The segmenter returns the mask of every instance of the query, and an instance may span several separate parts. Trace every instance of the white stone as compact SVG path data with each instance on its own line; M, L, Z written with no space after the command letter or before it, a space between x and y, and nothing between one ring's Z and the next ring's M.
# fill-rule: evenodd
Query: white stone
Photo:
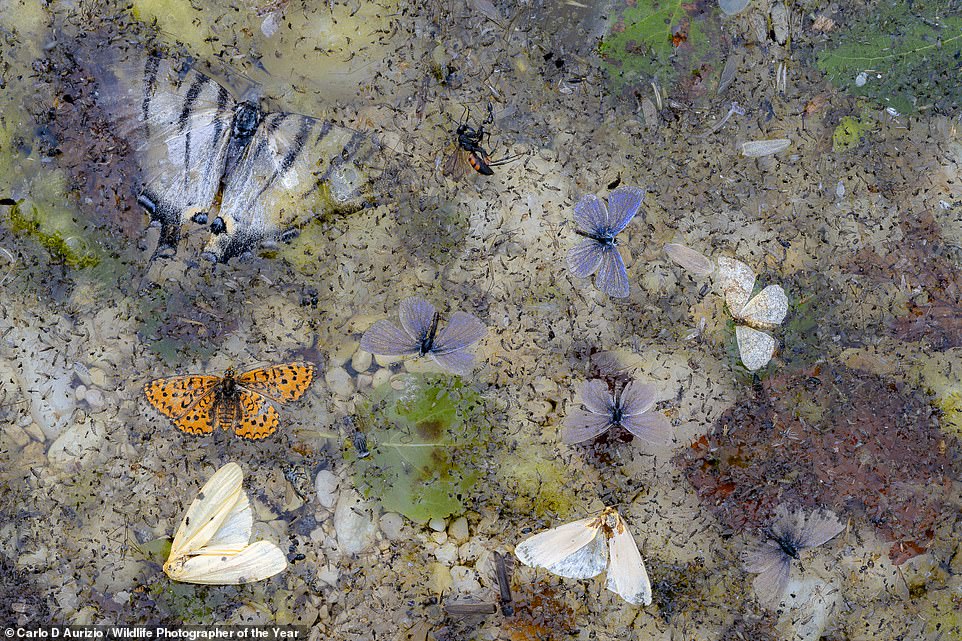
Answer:
M428 526L433 530L437 532L443 531L446 527L446 521L442 518L437 517L432 519L428 522Z
M366 372L371 366L373 359L373 355L370 353L359 348L352 357L351 361L351 365L354 370L359 373Z
M63 432L50 446L47 453L48 458L52 464L62 466L74 461L89 453L96 453L104 436L104 431L101 425L95 421L87 420L87 421L70 424Z
M441 563L447 566L451 566L455 564L457 560L457 547L453 542L449 541L442 545L441 544L435 552L435 556L439 563Z
M431 532L431 539L438 544L442 544L446 542L448 538L447 532Z
M372 387L377 388L389 382L391 377L391 371L386 368L381 368L376 370L372 378Z
M325 376L325 381L331 391L338 396L344 399L350 398L355 391L354 382L348 372L342 368L336 366L329 369Z
M473 569L460 565L451 568L452 584L452 589L454 593L466 595L474 595L479 593L482 588L477 578L477 574Z
M469 536L469 529L467 519L463 516L454 520L448 528L448 533L453 539L459 543L466 541Z
M339 548L342 553L351 555L360 553L373 544L376 527L373 521L370 508L355 490L349 490L341 493L338 499L333 520Z
M84 399L93 411L99 411L105 408L106 404L104 393L99 389L92 388L87 390Z
M75 399L79 401L84 400L87 391L87 387L82 384L76 387L74 393Z
M337 501L337 488L339 483L339 479L334 473L329 470L320 470L315 477L315 489L319 503L324 507L329 509L333 507Z
M105 371L98 367L89 368L90 377L92 384L102 389L105 389L107 384L107 379Z
M401 537L402 529L404 522L403 516L397 513L392 512L382 515L379 521L380 529L389 540L396 540Z

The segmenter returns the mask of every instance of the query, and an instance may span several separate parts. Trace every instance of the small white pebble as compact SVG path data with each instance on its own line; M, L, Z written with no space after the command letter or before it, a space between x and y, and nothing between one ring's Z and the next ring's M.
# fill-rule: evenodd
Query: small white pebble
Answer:
M85 398L87 391L87 387L81 384L76 387L75 392L75 396L76 400L81 401Z
M448 538L447 532L432 532L431 535L432 540L439 544L442 544L446 542Z
M317 473L315 480L315 489L319 503L324 507L330 509L335 505L337 497L337 490L339 479L334 473L329 470L322 470Z
M428 522L428 526L433 530L437 532L440 532L446 529L446 521L442 518L437 517L432 519Z
M438 547L438 548L435 552L435 556L439 562L447 566L453 566L457 560L457 546L452 542L449 541Z
M448 534L456 541L460 543L466 541L469 536L469 526L466 518L462 516L454 520L448 528Z
M347 399L351 397L355 390L354 382L348 372L342 368L336 366L329 369L325 375L325 381L332 392L343 399Z
M371 366L373 358L372 354L359 348L352 357L351 361L351 365L354 370L359 373L366 372Z
M99 411L103 409L106 405L106 404L102 390L92 388L87 390L84 399L91 409Z
M106 388L107 382L106 374L102 368L94 367L89 369L90 376L92 384L102 389Z
M381 530L388 539L392 540L396 540L400 538L404 521L402 515L392 512L383 514L378 522Z
M867 82L867 74L864 72L860 72L855 79L855 85L858 87L863 87Z

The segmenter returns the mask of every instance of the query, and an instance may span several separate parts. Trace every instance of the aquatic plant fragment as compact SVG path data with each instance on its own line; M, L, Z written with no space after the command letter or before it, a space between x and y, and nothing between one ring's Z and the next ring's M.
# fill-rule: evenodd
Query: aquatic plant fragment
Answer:
M653 385L631 381L622 389L612 394L604 380L596 379L585 383L580 390L583 406L575 409L567 416L562 434L563 441L570 444L582 443L598 436L615 426L620 426L639 438L652 444L666 445L672 441L672 425L664 415L654 409L657 398L657 388Z
M669 243L664 246L664 250L666 254L673 262L687 270L688 272L697 277L704 277L710 275L715 269L714 263L708 258L702 254L684 245L676 243Z
M748 141L740 144L739 148L742 154L747 157L762 157L776 154L788 148L792 142L788 139L774 139L770 140L766 140Z
M595 577L608 567L606 588L614 592L633 605L650 605L652 597L651 586L644 563L636 544L624 521L614 508L607 507L598 515L556 527L530 537L516 546L515 555L526 566L543 568L552 573L565 578L584 579Z
M823 545L846 528L832 511L824 510L807 513L798 509L793 510L783 504L777 508L775 518L765 531L766 540L744 552L742 558L746 571L759 574L752 583L759 602L766 606L777 606L785 591L790 577L792 559L798 560L802 550Z
M770 360L774 353L776 345L774 338L761 329L772 329L781 323L787 314L788 306L787 296L780 285L769 285L752 298L757 274L741 261L721 256L717 261L717 271L719 285L725 297L726 303L733 318L743 323L736 326L736 338L742 362L748 370L755 371L765 366Z
M400 376L373 389L369 405L363 404L358 407L356 418L366 437L369 455L354 460L355 482L360 492L367 498L376 497L386 511L398 512L419 523L459 513L464 509L463 499L470 496L483 469L491 423L484 415L481 396L457 377L413 375ZM348 456L357 456L353 448L345 448Z
M284 553L273 543L262 541L249 544L253 525L252 508L242 486L243 474L239 465L232 462L220 468L203 487L188 509L174 538L169 556L163 567L166 574L175 581L203 584L223 585L248 583L266 579L286 569L287 563Z
M574 207L574 219L578 229L574 231L585 239L568 251L567 258L569 270L578 278L586 278L595 273L595 287L612 297L627 297L629 293L628 276L624 262L617 248L616 236L625 229L640 209L645 193L645 189L633 187L620 187L609 195L607 207L603 201L593 194L585 195Z
M400 329L390 321L380 320L374 323L363 335L360 342L361 349L377 355L390 356L428 356L441 367L455 374L465 375L471 372L474 362L473 354L465 351L485 335L486 329L476 317L469 313L458 311L453 314L444 328L439 329L440 315L432 304L419 297L408 297L399 304Z

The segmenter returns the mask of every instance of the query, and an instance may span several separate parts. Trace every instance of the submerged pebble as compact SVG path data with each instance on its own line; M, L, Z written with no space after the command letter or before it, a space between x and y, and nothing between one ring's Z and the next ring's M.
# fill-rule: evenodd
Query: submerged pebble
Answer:
M315 489L319 503L324 507L330 509L335 505L337 498L337 488L339 483L339 479L334 473L329 470L320 470L315 477Z
M345 554L357 554L368 548L373 542L376 529L369 507L356 491L350 490L340 494L335 511L333 522L340 551Z

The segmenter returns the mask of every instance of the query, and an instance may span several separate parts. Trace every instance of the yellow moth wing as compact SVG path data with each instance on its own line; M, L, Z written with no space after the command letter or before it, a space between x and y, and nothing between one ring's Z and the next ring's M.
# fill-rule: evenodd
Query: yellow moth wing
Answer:
M265 541L258 541L237 551L202 550L195 556L168 561L163 568L170 578L177 581L201 584L224 585L248 583L266 579L285 570L288 563L282 551L275 544Z
M554 574L568 578L582 579L596 576L603 571L607 563L607 552L604 537L600 536L601 520L597 517L591 517L559 526L537 534L521 542L515 549L515 555L525 565L543 568Z
M242 487L243 475L240 466L235 463L228 463L219 469L205 484L188 509L174 538L171 548L170 559L186 555L206 545L218 532L223 524L235 512L235 508L243 493Z
M623 520L618 516L611 536L608 543L610 556L606 582L606 588L622 597L626 601L635 605L650 605L652 601L652 594L650 581L642 558L635 541Z

